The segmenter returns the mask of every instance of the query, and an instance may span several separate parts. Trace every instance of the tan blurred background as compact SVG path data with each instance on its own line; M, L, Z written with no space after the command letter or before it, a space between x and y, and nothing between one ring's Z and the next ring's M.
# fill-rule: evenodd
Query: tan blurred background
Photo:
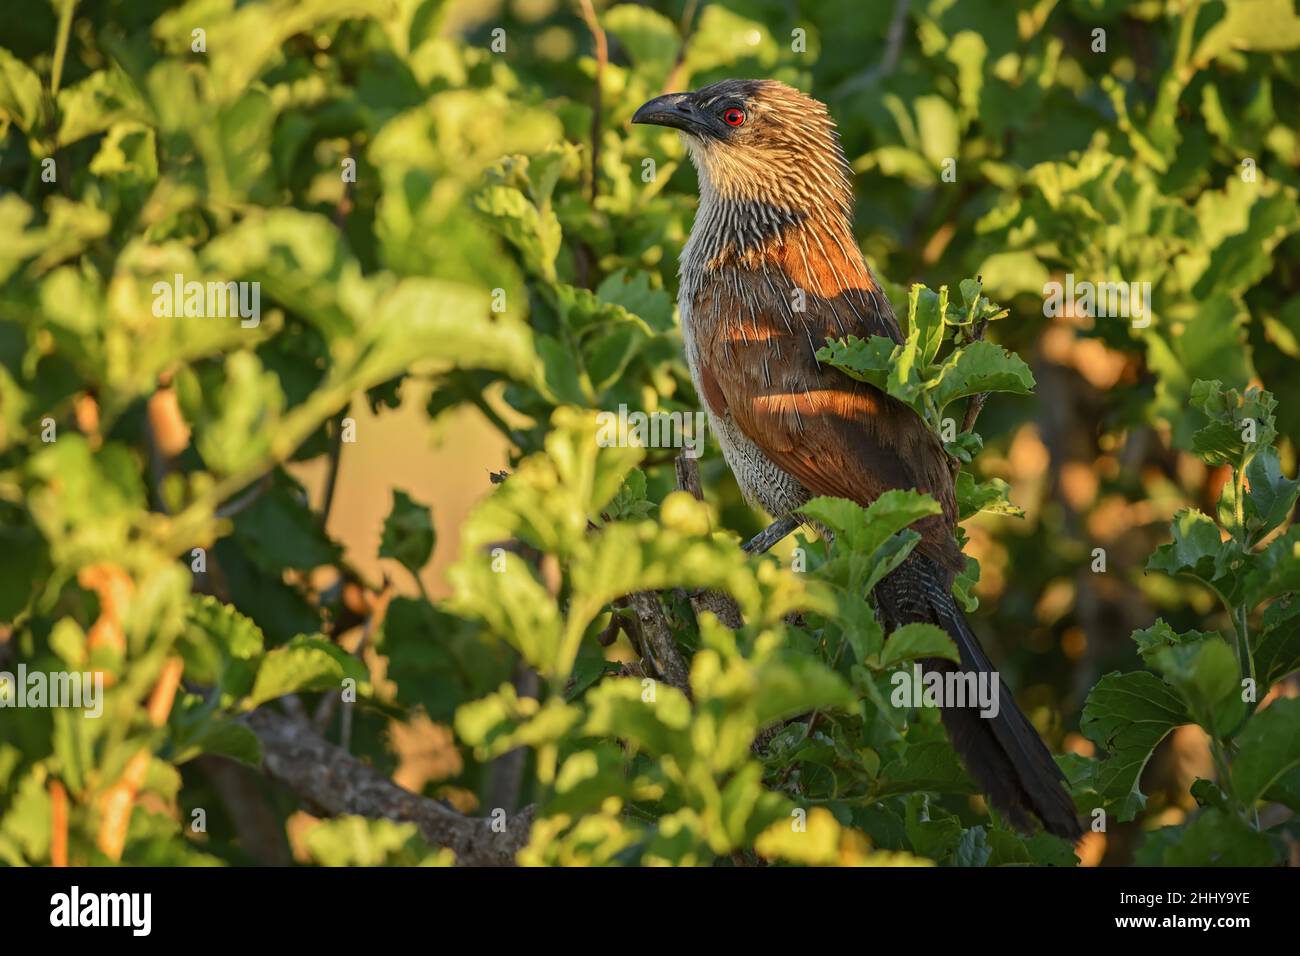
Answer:
M408 574L394 560L377 558L384 521L391 508L394 488L432 509L437 538L434 555L420 577L432 598L446 596L445 569L457 557L461 527L471 507L491 490L489 473L507 467L507 443L475 409L461 406L431 426L424 409L429 393L429 385L409 379L403 387L401 407L372 413L362 397L355 399L349 414L356 422L356 442L343 445L328 533L346 549L346 558L375 583L386 572L398 593L415 594L418 590ZM322 500L327 467L325 457L293 468L295 476L304 483L313 502Z

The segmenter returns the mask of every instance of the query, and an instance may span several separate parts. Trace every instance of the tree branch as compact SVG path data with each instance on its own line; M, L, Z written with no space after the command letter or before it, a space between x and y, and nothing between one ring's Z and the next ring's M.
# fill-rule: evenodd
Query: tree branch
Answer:
M652 591L639 591L627 596L628 605L636 615L644 641L644 648L653 657L652 664L665 681L691 698L688 671L674 637L657 593Z
M495 832L487 819L466 817L439 802L405 790L377 770L322 738L307 724L262 707L242 719L261 741L263 768L267 775L293 792L312 809L329 816L346 814L416 823L424 839L431 844L452 849L460 866L514 866L515 855L528 841L535 808L531 806L507 819L505 832Z

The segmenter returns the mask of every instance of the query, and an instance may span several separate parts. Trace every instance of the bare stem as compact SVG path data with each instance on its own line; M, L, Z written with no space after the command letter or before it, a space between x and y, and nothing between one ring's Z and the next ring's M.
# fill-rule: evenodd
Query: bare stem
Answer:
M589 187L591 201L596 201L598 190L598 167L602 112L602 91L603 77L608 58L608 49L606 35L597 18L591 0L578 0L580 13L592 35L595 46L596 66L590 134L591 146L591 177Z
M333 432L329 451L328 466L322 504L320 511L319 521L322 529L326 529L333 504L341 460L343 420L347 417L348 408L344 407L336 416L333 423Z
M54 54L51 77L51 97L57 97L60 89L62 75L69 40L71 21L76 4L76 0L64 0L60 9L56 43Z

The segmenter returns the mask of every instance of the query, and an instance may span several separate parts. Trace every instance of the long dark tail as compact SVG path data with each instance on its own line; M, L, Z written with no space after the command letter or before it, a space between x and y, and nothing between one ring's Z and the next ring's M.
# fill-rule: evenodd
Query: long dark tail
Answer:
M1031 832L1035 816L1049 833L1074 841L1083 835L1073 802L1064 788L1064 777L1043 741L1018 706L1004 682L999 689L999 711L995 717L981 717L979 707L943 708L942 718L953 746L970 774L996 808L1018 829ZM933 623L947 631L959 650L962 671L997 674L951 595L944 572L924 555L914 554L878 584L874 592L880 611L891 628L914 622ZM929 670L956 670L951 661L927 660L922 665Z

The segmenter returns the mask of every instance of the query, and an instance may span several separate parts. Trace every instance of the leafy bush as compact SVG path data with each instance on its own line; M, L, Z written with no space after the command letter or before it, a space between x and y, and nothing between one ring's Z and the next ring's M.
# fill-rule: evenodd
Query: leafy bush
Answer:
M103 716L18 702L19 680L0 691L0 856L7 864L274 862L244 817L255 800L280 841L298 804L334 815L294 843L299 860L327 865L483 862L469 826L522 863L1076 864L1064 841L1015 833L984 809L932 710L899 707L890 693L915 659L953 654L945 634L918 624L884 635L865 594L917 541L908 524L938 509L921 494L892 492L865 509L836 498L813 501L808 512L837 533L835 550L806 538L757 559L737 546L762 526L712 452L701 463L705 501L667 455L598 442L597 410L696 411L673 310L676 258L690 227L695 183L675 134L626 122L650 96L731 76L775 76L827 100L857 175L859 236L908 330L907 342L830 341L823 358L913 405L954 455L970 556L958 593L1055 750L1092 832L1077 852L1089 862L1276 864L1294 852L1300 795L1300 715L1291 674L1300 666L1300 545L1294 515L1299 352L1300 17L1286 1L911 4L897 26L894 2L652 4L517 3L485 22L466 4L428 0L207 0L92 6L54 0L0 11L0 672L102 674ZM509 472L465 520L458 543L437 542L423 493L396 493L379 552L418 579L436 547L456 550L445 599L368 580L325 530L332 495L311 503L290 467L347 454L353 401L391 409L417 384L430 384L429 419L469 406L510 443ZM391 736L419 719L454 726L457 761L426 796L454 797L473 823L428 800L308 792L279 731L334 738L311 754L392 776ZM1043 306L1065 277L1150 284L1132 321ZM1209 743L1205 780L1161 758L1170 732L1196 725ZM280 782L231 798L232 760ZM995 395L973 431L970 401Z

